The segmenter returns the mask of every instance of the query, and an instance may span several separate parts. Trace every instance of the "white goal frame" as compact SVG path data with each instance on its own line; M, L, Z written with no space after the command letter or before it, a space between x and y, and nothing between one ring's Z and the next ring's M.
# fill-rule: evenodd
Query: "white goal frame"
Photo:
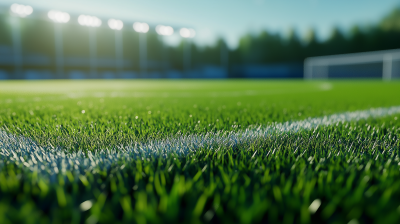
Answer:
M325 79L329 78L329 66L348 65L362 64L378 62L382 62L382 76L383 80L389 80L393 79L393 60L400 60L400 49L395 49L393 50L388 50L357 53L343 54L326 56L312 57L306 58L304 61L304 79L312 79L316 78L321 79ZM318 71L314 71L316 66L320 69ZM318 77L314 77L317 75L314 73L318 73Z

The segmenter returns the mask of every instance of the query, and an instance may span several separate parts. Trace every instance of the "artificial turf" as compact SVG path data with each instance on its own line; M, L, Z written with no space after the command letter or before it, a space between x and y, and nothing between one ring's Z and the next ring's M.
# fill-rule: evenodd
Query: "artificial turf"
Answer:
M97 163L92 170L66 170L55 175L45 175L31 170L18 159L10 161L3 151L0 155L0 223L30 222L35 223L89 223L130 222L145 223L176 222L245 223L265 222L340 223L396 223L400 221L400 181L399 158L400 116L395 114L379 118L344 122L303 131L273 134L246 144L220 145L216 148L198 148L187 154L168 153L121 158L109 167ZM296 121L342 112L400 105L400 83L375 81L325 81L321 82L240 80L226 81L68 81L0 82L0 125L2 130L17 139L23 136L45 151L57 149L66 153L83 152L88 157L103 150L120 150L138 143L199 134L232 133L251 127L272 125L276 122ZM11 147L0 140L0 151ZM18 153L18 145L14 145L13 150Z

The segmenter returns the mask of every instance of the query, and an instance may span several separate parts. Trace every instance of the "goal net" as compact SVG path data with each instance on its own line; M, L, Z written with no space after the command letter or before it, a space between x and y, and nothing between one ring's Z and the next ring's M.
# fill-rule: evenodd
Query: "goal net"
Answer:
M334 55L329 56L311 57L305 59L304 64L304 79L316 79L339 78L381 78L385 80L397 79L400 78L400 49L396 49L394 50L389 50L357 53Z

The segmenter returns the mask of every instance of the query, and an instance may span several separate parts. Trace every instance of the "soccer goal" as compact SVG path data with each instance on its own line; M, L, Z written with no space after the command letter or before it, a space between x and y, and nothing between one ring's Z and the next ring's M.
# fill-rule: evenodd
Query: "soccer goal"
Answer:
M400 49L393 50L389 50L357 53L334 55L329 56L311 57L305 59L304 64L304 79L317 79L340 78L381 78L385 80L389 80L397 78L400 78Z

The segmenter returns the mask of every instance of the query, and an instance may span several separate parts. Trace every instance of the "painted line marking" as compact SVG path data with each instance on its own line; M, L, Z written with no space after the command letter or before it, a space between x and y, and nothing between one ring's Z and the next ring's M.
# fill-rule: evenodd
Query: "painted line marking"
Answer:
M253 127L235 132L226 132L222 131L214 133L196 134L160 140L155 140L124 147L116 147L112 149L98 150L94 152L68 152L64 149L51 147L41 147L28 138L22 136L18 137L0 130L0 168L5 165L4 162L12 162L19 166L24 166L33 172L49 177L51 181L56 181L56 175L60 173L64 174L68 171L83 174L86 172L97 172L98 169L110 168L119 162L122 163L131 161L137 157L144 159L151 155L157 154L163 156L170 152L180 155L185 155L195 151L201 148L216 149L217 152L221 146L234 147L240 144L248 144L258 139L262 139L275 134L292 133L298 132L304 130L311 130L320 126L327 126L342 122L357 121L370 118L378 118L392 115L400 113L400 105L395 107L381 108L359 111L340 113L328 116L315 118L311 118L300 121L277 123L263 127Z

